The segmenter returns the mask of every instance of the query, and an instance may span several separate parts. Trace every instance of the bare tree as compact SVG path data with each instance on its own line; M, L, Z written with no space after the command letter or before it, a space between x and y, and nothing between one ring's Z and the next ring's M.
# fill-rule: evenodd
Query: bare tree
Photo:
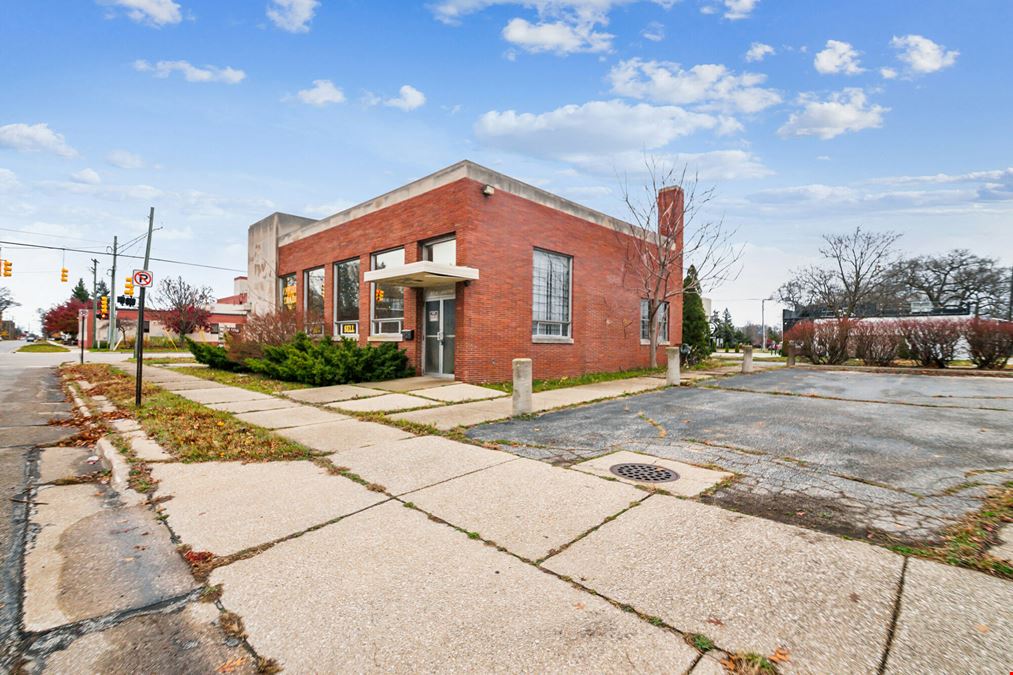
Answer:
M826 262L823 266L809 266L796 270L794 277L778 290L779 299L797 309L824 308L839 317L851 317L864 307L891 301L895 295L893 282L897 255L894 246L900 234L892 232L874 233L858 227L852 233L835 235L824 235L824 246L818 250Z
M161 281L154 299L156 315L168 330L181 336L186 336L200 328L209 327L210 307L215 301L212 288L206 286L200 287L189 284L182 276L175 278L166 278Z
M132 319L126 319L117 317L117 325L116 327L121 336L121 342L125 342L128 338L128 333L131 329L135 329L137 325L137 321ZM135 331L135 339L140 338L140 331Z
M896 273L898 281L908 288L910 292L922 296L936 308L955 307L962 305L973 306L977 314L1000 314L1005 305L1005 297L1009 287L1007 270L997 266L997 259L978 256L965 249L956 249L938 256L920 256L902 261L897 267Z
M723 219L709 221L703 213L715 198L715 188L700 188L697 174L688 179L687 168L664 168L654 156L646 155L644 161L648 180L638 189L631 191L628 179L620 179L620 188L631 222L621 223L617 229L617 237L626 250L624 274L629 274L636 279L641 295L648 303L650 366L657 366L658 331L664 303L689 291L701 292L704 286L713 288L738 274L737 264L743 248L732 245L735 232L726 228ZM684 261L696 265L696 288L684 288L682 273Z
M0 317L1 319L3 314L8 308L20 306L21 305L14 300L9 288L0 288Z

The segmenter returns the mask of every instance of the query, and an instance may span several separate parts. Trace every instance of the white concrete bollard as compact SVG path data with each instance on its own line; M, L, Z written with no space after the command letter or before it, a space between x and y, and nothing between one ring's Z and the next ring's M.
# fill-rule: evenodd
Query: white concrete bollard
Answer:
M532 413L532 360L527 358L513 359L513 383L512 412L513 416L525 415Z
M751 373L753 370L753 345L748 344L743 346L743 354L742 373Z
M678 386L681 384L680 361L680 350L679 346L671 346L666 348L667 363L666 384L672 386Z
M796 356L795 345L790 342L787 345L787 367L794 367L796 364Z

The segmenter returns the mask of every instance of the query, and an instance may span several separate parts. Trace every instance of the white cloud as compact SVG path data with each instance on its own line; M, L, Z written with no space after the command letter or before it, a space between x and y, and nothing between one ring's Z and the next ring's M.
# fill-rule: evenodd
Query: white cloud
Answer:
M208 65L203 67L197 67L184 60L168 61L162 61L152 64L145 60L136 60L133 65L134 69L139 72L152 72L155 77L167 78L174 72L178 71L183 75L186 81L193 82L221 82L229 84L237 84L247 77L244 71L230 67L220 67Z
M21 189L21 184L14 172L8 169L0 168L0 193L11 193Z
M501 33L506 41L530 52L546 52L562 55L580 52L603 52L611 50L613 35L598 30L608 25L610 12L617 7L647 0L441 0L430 7L438 20L448 24L458 24L463 17L498 5L523 7L534 10L537 15L537 22L519 17L511 18ZM653 3L667 8L674 4L675 0L649 0ZM658 36L655 30L651 35Z
M78 183L94 185L101 183L101 178L95 170L90 168L86 168L72 174L71 175L72 180Z
M180 10L180 5L172 0L103 0L102 4L122 9L131 20L140 23L144 23L156 27L179 23L182 18Z
M594 31L591 25L572 25L562 21L531 23L521 18L514 18L503 28L502 35L505 40L531 53L550 52L560 55L581 52L602 52L611 50L613 34Z
M889 44L899 51L898 58L908 66L909 71L913 74L926 74L935 72L953 65L959 55L959 51L953 50L948 51L942 46L925 37L911 34L902 37L894 36Z
M758 42L753 42L745 55L746 62L757 62L761 61L767 56L773 55L776 53L774 48L770 45Z
M158 188L146 184L106 185L67 181L46 181L37 184L46 191L54 193L65 192L82 195L89 195L100 199L117 202L128 201L150 201L164 196L165 192Z
M313 18L319 5L319 0L272 0L266 12L269 19L280 29L294 33L304 33L309 31L309 24Z
M781 137L798 136L815 136L826 141L847 132L854 132L869 128L877 128L882 126L883 116L890 109L877 105L869 105L864 91L859 88L847 88L841 91L833 93L827 100L821 101L808 94L799 97L799 102L802 107L800 111L791 114L788 121L777 131Z
M652 21L642 30L641 35L647 40L655 42L659 42L665 39L666 33L664 24L657 21Z
M753 73L734 74L721 64L701 64L685 70L675 63L642 60L637 58L619 62L609 73L613 91L624 96L678 105L696 104L707 108L749 113L754 113L781 102L781 97L775 90L757 87L767 79L765 75Z
M888 67L880 68L880 74L883 79L891 80L897 78L898 74L896 69Z
M723 17L730 20L738 20L748 18L760 0L722 0L726 10Z
M888 184L892 185L913 184L947 184L985 182L1004 182L1013 179L1013 167L1002 169L975 171L958 174L950 174L940 173L931 175L897 176L884 177L868 180L872 184Z
M836 40L827 40L825 49L817 53L814 59L814 67L820 74L840 74L855 75L865 71L860 65L859 58L860 53L849 43Z
M560 159L577 156L657 149L663 147L675 139L703 129L712 129L719 123L713 116L690 112L678 106L653 106L645 103L631 104L617 100L567 105L545 113L520 113L512 110L487 112L478 119L475 129L476 135L488 144L533 156Z
M128 169L135 169L142 168L145 164L142 157L134 153L120 149L116 149L109 152L105 158L108 163L119 168Z
M51 152L64 157L73 157L77 155L77 151L66 143L63 135L55 132L45 123L39 123L31 125L19 123L0 126L0 147L5 147L24 152Z
M344 102L346 99L342 90L334 85L330 80L323 79L313 81L313 87L309 89L301 90L297 93L298 99L307 104L320 107L330 104Z
M414 110L425 104L426 98L424 94L420 91L411 86L406 84L399 89L399 96L385 100L384 105L397 108L406 111Z

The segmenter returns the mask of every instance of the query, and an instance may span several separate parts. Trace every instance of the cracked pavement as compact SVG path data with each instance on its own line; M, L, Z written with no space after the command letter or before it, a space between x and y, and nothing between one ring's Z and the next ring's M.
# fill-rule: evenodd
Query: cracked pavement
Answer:
M879 534L903 542L936 541L944 530L979 508L989 488L1013 480L1013 379L879 374L811 370L797 368L733 377L700 386L666 390L542 415L535 419L504 422L475 427L468 434L475 439L501 442L504 449L519 455L559 464L569 464L621 449L701 465L713 465L739 475L739 479L706 498L729 508L856 538Z

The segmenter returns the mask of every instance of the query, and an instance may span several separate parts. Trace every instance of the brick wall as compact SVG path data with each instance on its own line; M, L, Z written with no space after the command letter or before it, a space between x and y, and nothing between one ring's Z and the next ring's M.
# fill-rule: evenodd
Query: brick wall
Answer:
M301 312L304 270L325 265L325 328L332 332L333 263L358 257L361 273L369 270L371 253L404 245L406 263L420 259L419 242L457 232L457 264L479 268L481 279L457 286L455 367L457 379L474 382L507 381L511 376L511 360L520 357L532 358L536 379L646 366L649 362L648 347L640 344L640 307L639 278L625 272L626 248L625 235L503 191L487 197L481 193L483 185L471 179L463 179L282 247L278 257L278 274L296 273ZM532 344L532 266L535 247L573 256L572 301L571 312L573 344ZM421 372L421 290L406 289L405 328L416 330L416 340L401 343L413 365ZM366 344L369 331L370 286L361 283L359 344ZM681 339L681 296L671 298L670 341L676 345ZM665 364L663 347L659 349L659 364ZM675 276L681 282L681 269Z

